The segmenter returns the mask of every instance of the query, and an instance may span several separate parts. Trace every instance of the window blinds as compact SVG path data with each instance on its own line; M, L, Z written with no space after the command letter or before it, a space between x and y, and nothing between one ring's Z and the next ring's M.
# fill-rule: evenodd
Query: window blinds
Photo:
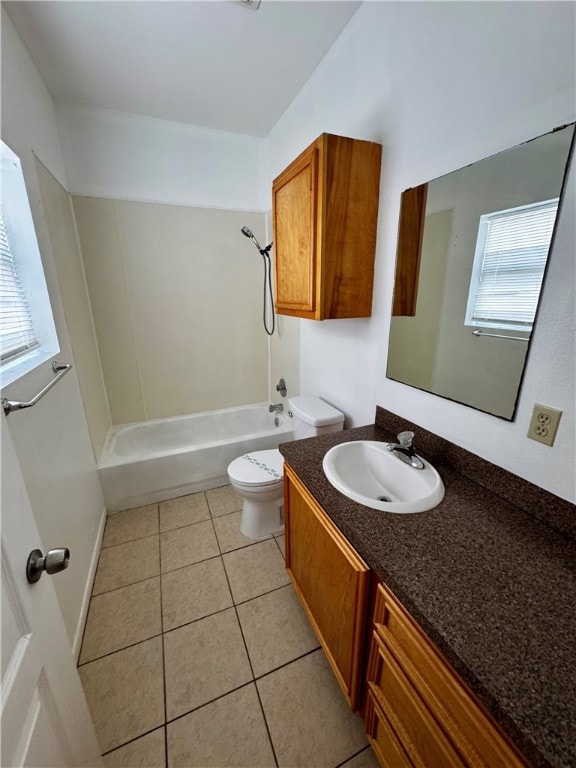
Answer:
M11 247L2 212L0 208L0 357L3 362L12 358L36 345L31 314Z
M558 207L558 199L486 215L481 217L475 263L465 324L530 331L534 320Z

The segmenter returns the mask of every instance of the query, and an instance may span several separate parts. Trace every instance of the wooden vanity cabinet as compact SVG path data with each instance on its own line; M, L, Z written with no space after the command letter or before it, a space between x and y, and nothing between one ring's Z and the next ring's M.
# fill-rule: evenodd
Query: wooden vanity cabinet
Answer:
M436 648L388 589L382 583L377 587L367 675L367 696L365 711L367 733L371 744L382 766L420 766L424 768L431 766L470 766L488 768L519 768L527 765L488 713L452 669Z
M369 317L371 313L382 145L323 133L287 167L273 182L273 212L276 288L276 311L280 314L319 320L335 318Z
M316 633L334 673L353 711L357 709L360 702L364 641L370 572L368 567L346 540L288 465L285 465L284 493L285 497L286 564L290 577L310 622Z

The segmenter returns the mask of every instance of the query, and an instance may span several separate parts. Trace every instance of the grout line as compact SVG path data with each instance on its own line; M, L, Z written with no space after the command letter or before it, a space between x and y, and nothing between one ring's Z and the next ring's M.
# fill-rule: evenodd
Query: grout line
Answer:
M156 638L161 637L162 633L158 633L142 639L129 644L117 649L110 651L92 659L85 661L80 664L78 664L78 668L82 667L102 659L106 658L115 654L144 643L148 641Z
M154 579L160 578L161 574L160 572L153 576L147 576L146 578L137 580L132 582L115 587L105 591L92 594L91 599L112 593L113 592L133 586L142 583L146 581L150 581Z
M218 696L174 717L166 721L165 726L169 725L201 709L233 693L251 685L254 685L254 680L242 684Z
M272 738L269 725L267 720L265 711L258 686L255 681L254 685L261 710L264 722L269 739L276 767L279 768L279 764L278 759L275 748Z
M367 745L344 760L336 765L335 768L343 768L348 762L364 752L371 749L370 744Z
M225 575L234 605L234 609L244 646L245 651L249 664L252 676L252 683L255 689L269 741L273 756L276 768L279 766L275 748L272 739L269 726L266 717L258 688L255 682L256 680L252 662L249 651L244 632L238 611L237 604L234 598L230 582L229 576L226 569L223 557L221 557ZM217 546L221 549L219 541ZM216 531L214 526L215 534Z
M152 534L147 534L147 535L115 544L111 545L103 545L101 549L101 554L103 550L108 550L138 541L142 541L145 539L151 538L155 536L160 536L159 532Z
M102 757L111 754L128 745L158 730L166 728L164 723L151 729L134 737L119 745L118 745L107 751L102 753Z
M290 665L295 662L300 660L322 649L320 645L319 645L314 648L280 665L269 671L262 674L255 678L255 683L282 669Z
M168 767L168 736L166 727L167 713L167 698L166 675L165 641L163 609L163 590L162 579L160 575L160 617L162 637L161 641L162 651L162 668L163 686L164 708L164 742L165 764L166 768ZM159 560L160 574L162 574L162 551L160 537L159 535L158 547L159 549ZM158 524L160 529L160 505L158 505Z

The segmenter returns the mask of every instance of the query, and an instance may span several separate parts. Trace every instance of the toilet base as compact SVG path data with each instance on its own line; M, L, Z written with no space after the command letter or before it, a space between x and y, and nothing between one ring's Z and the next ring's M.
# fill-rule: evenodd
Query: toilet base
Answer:
M284 522L283 505L277 501L271 501L265 502L259 501L255 502L245 498L243 502L242 516L241 521L240 530L243 535L249 538L256 540L267 538L274 534L282 533L284 529Z

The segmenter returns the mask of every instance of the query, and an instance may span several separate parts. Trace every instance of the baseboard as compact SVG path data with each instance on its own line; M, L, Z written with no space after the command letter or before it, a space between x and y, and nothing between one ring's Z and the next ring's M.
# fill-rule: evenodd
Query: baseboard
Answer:
M78 660L80 654L90 601L103 538L107 515L107 509L103 508L92 556L86 582L84 594L72 648L75 659Z

